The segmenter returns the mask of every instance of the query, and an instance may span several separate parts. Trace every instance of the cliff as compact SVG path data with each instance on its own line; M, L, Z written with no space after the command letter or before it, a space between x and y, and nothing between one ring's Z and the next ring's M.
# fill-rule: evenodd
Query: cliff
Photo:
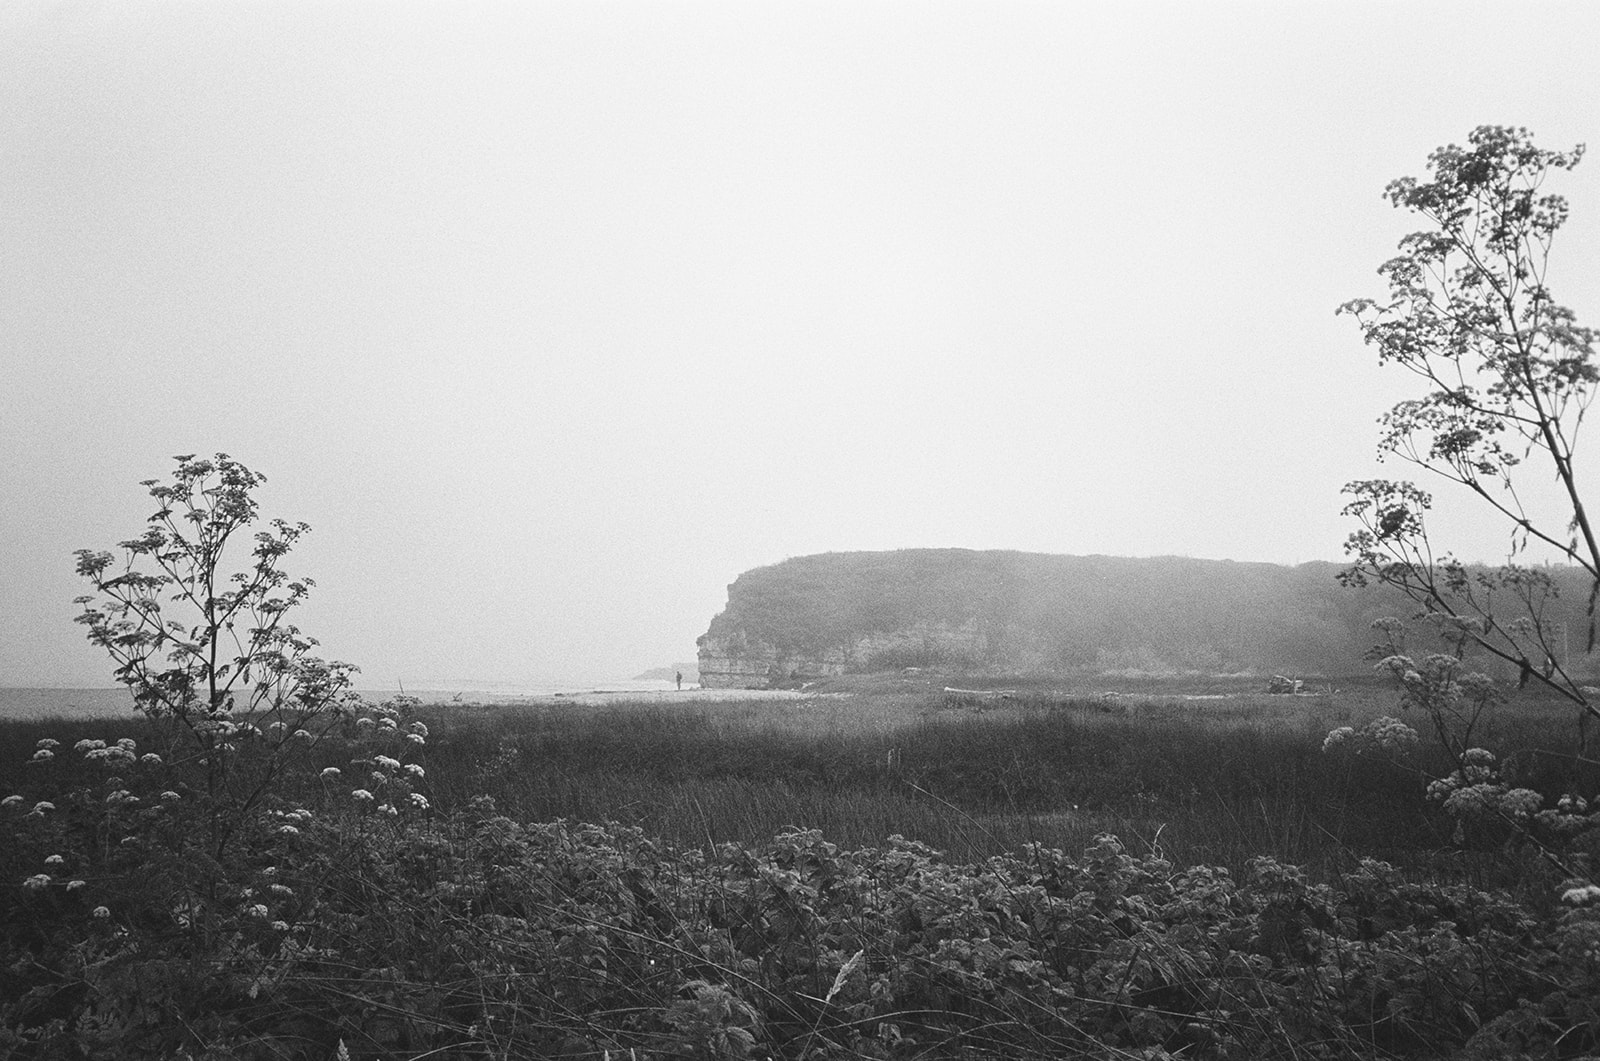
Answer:
M705 687L756 687L779 681L823 678L848 672L927 667L962 673L1019 674L1081 673L1352 674L1367 670L1363 655L1376 641L1370 623L1384 615L1409 616L1417 610L1386 588L1346 589L1335 581L1341 565L1317 562L1293 566L1167 557L1144 559L951 549L915 549L886 552L829 553L795 558L743 573L729 587L727 605L698 640L700 681ZM1584 629L1582 592L1568 592L1560 602L1576 630Z

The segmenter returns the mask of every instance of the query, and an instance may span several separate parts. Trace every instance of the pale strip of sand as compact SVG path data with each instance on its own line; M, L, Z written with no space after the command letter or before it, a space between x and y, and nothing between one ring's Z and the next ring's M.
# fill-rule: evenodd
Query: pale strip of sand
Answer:
M709 689L694 688L681 690L609 690L601 689L521 697L517 696L496 697L493 702L499 705L576 706L606 706L614 704L644 704L664 706L676 704L740 701L769 701L813 699L823 694L792 690Z

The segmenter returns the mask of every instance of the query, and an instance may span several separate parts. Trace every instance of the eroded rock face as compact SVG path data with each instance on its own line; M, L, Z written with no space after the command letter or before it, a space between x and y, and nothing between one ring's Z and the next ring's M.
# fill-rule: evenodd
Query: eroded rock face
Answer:
M917 623L907 629L871 633L852 639L849 645L809 650L782 648L739 632L724 637L709 633L698 640L700 685L706 688L761 688L780 683L834 677L849 671L897 669L927 666L952 666L967 670L980 669L991 656L991 645L975 621L960 625Z
M708 635L698 639L700 684L704 688L762 688L785 682L812 680L840 675L846 669L847 661L843 649L828 650L816 655L783 652L769 643L751 640L741 635L725 638Z

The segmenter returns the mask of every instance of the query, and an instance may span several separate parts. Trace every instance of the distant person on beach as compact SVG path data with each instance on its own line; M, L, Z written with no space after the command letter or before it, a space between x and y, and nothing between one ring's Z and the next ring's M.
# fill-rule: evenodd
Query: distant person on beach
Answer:
M681 671L676 673L676 684L679 691L682 689L683 676Z

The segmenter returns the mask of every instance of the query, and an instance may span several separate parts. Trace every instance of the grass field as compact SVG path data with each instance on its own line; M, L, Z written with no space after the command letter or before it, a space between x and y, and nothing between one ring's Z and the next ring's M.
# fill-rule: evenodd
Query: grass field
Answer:
M1560 902L1566 883L1512 834L1447 818L1423 797L1426 779L1448 767L1427 745L1401 759L1323 752L1324 734L1393 712L1394 692L1368 681L1303 696L1267 696L1255 682L1125 683L1115 690L965 681L963 693L887 676L829 682L807 697L371 707L319 738L270 727L202 767L192 736L139 718L0 722L0 1056L327 1059L568 1057L930 1061L947 1058L1302 1058L1569 1057L1600 1048L1599 911ZM1483 736L1523 785L1594 792L1600 775L1573 776L1568 713L1532 697L1509 704ZM115 756L92 741L137 740Z
M1252 856L1268 853L1323 876L1368 855L1462 879L1503 878L1516 867L1492 856L1495 836L1460 845L1453 823L1421 798L1427 775L1449 772L1445 759L1425 751L1402 763L1321 752L1327 731L1396 712L1393 689L1374 681L1332 682L1313 695L1268 696L1257 681L1125 682L1115 690L1004 683L957 694L925 681L863 676L818 686L810 698L580 704L423 705L416 713L434 732L428 751L429 799L445 813L485 794L519 820L617 821L685 846L760 842L789 827L814 828L841 845L876 844L897 833L966 860L986 857L1033 841L1076 851L1105 831L1183 864L1218 864L1237 871ZM1527 775L1555 789L1564 781L1571 761L1530 755L1530 749L1561 750L1570 740L1570 717L1557 705L1530 697L1508 706L1485 733L1485 743L1503 755L1520 751ZM97 721L41 720L0 724L0 788L27 784L25 761L37 738L138 736L142 721L131 717L115 725Z

